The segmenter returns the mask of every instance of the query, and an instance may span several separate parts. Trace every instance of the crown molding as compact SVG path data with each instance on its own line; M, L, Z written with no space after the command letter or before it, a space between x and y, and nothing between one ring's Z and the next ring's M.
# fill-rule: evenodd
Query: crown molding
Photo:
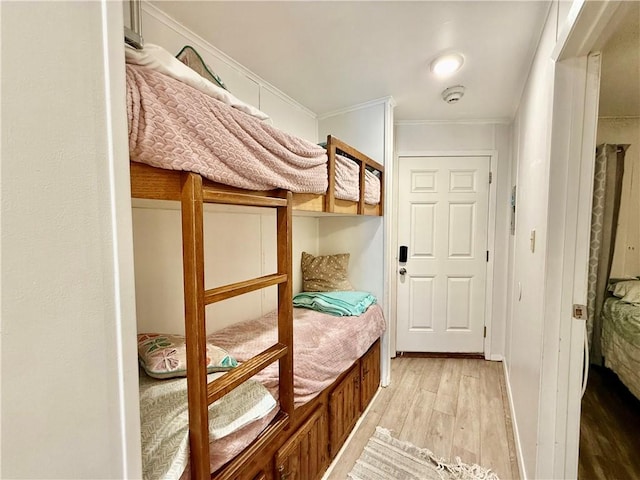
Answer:
M388 96L362 103L352 106L341 109L336 110L317 116L318 121L331 117L348 113L370 107L382 104L388 104L392 107L396 107L396 103L392 96Z

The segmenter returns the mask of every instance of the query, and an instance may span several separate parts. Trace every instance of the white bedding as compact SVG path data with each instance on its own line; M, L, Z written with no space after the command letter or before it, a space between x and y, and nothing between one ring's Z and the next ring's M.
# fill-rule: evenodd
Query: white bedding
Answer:
M144 480L159 479L176 479L180 477L189 461L189 438L186 379L155 380L140 372L140 402L143 475ZM257 381L249 380L209 406L209 434L211 440L221 439L266 416L276 408L277 402L265 387ZM208 382L222 376L223 372L208 375Z
M201 76L160 46L147 43L141 51L129 46L125 47L126 62L130 64L147 67L173 78L195 88L203 93L261 120L269 119L268 115L256 108L238 99L228 91L219 87Z

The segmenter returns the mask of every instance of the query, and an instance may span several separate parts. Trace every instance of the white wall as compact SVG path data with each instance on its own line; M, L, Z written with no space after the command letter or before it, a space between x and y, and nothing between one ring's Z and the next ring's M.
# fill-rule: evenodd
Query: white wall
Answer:
M548 407L555 404L555 390L548 387L558 379L549 374L557 363L558 350L542 344L545 333L545 282L548 275L553 275L560 266L547 264L548 221L552 207L548 202L550 180L551 136L555 65L551 58L558 36L558 26L564 23L563 16L567 14L566 4L555 1L551 5L549 13L513 125L514 164L511 168L517 184L516 229L509 256L509 293L507 309L510 315L506 338L505 356L515 427L518 433L517 442L521 460L521 467L524 478L547 478L553 467L554 425L549 425ZM535 233L535 246L531 239ZM558 345L556 337L552 345ZM567 412L556 412L563 416ZM540 455L546 451L550 455ZM553 328L548 333L553 335Z
M110 2L3 2L1 7L2 77L2 414L2 478L134 478L141 477L138 410L129 185L122 35L122 14L120 4Z
M384 269L383 222L380 217L335 217L321 218L319 231L321 240L319 254L324 255L339 253L350 253L349 274L349 279L355 289L370 292L379 299L379 303L383 304L384 292Z
M346 110L325 115L318 120L318 141L324 142L329 134L333 135L352 146L379 163L384 164L385 148L385 104L389 99L383 99L346 109Z
M184 333L184 314L181 229L179 204L175 202L136 201L133 211L136 303L139 332ZM205 288L211 288L277 272L277 252L275 211L206 205L204 221L205 277ZM211 332L241 321L259 317L276 308L277 290L275 286L261 291L253 292L218 303L207 306L207 331ZM294 294L301 290L300 258L302 250L318 255L318 220L312 217L295 216L293 220L293 232Z
M625 156L625 168L619 220L613 261L611 273L611 277L640 276L640 215L637 214L640 210L640 118L600 118L598 122L597 143L620 144L630 144Z
M157 44L176 55L184 45L192 45L216 74L220 76L230 92L240 99L260 109L269 115L273 125L292 134L315 143L318 133L316 115L247 69L243 66L167 15L157 6L144 2L142 19L144 42Z
M493 290L490 301L492 314L490 351L493 358L501 359L504 353L507 301L507 277L509 230L509 206L511 186L510 172L511 156L510 144L511 126L500 123L405 122L396 124L395 135L397 152L403 154L436 152L441 155L451 151L457 154L466 151L477 151L496 152L496 165L491 165L494 172L493 186L496 190L495 231L495 243L491 253L494 259Z
M431 152L477 150L491 150L496 148L495 131L495 124L490 123L414 122L407 122L403 123L396 123L396 152Z

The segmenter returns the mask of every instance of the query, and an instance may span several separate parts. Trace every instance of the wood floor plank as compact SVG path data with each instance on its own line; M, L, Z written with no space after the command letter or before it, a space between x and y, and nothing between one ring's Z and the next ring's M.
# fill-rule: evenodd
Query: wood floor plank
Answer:
M427 448L433 452L437 456L447 459L451 459L451 452L454 424L455 419L453 416L434 409L432 413L427 427L426 438L426 442Z
M492 364L494 362L486 362L481 365L480 376L480 465L493 470L502 479L513 478L509 456L509 447L504 410L499 384L498 372Z
M480 362L475 359L462 359L462 375L469 376L475 378L479 378L480 373Z
M422 388L418 388L407 413L407 417L410 421L405 421L403 428L398 434L399 439L413 443L415 445L427 445L427 440L426 429L417 428L418 425L428 425L433 410L436 394Z
M443 358L432 358L425 362L426 367L425 370L425 376L421 383L421 387L426 390L437 393L439 388L445 359Z
M479 378L463 375L461 375L457 409L457 414L455 418L454 430L452 444L452 458L457 456L467 463L478 463L480 458L480 396L476 394L479 390Z
M394 391L390 403L392 407L385 410L380 419L380 425L396 433L401 431L405 421L413 398L419 386L421 369L418 368L420 359L416 358L409 358L405 360L407 364L400 381Z
M578 478L582 480L619 478L632 479L640 478L640 400L634 397L610 370L591 365L587 387L582 403Z
M434 407L434 409L452 416L456 416L457 400L459 391L460 379L462 375L462 359L448 358L444 362L442 373Z

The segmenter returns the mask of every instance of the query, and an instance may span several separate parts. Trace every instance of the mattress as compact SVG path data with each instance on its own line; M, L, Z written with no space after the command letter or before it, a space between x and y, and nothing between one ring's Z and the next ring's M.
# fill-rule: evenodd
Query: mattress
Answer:
M640 399L640 306L624 302L614 297L609 297L605 301L602 311L602 350L605 361L605 366L614 371L620 379L635 396Z
M385 322L381 307L375 303L361 316L338 317L306 309L294 308L294 401L297 406L309 401L334 382L339 376L358 360L381 335L385 329ZM246 361L277 342L277 313L274 311L260 318L228 327L208 336L209 341L225 349L240 362ZM271 390L276 390L278 383L278 365L274 364L266 368L253 378L258 380Z
M126 64L126 73L130 160L159 168L195 172L214 182L250 190L268 190L280 188L297 193L324 194L328 187L326 150L320 146L284 132L185 83L148 67ZM357 201L359 197L359 165L346 157L336 159L336 198ZM371 172L366 172L365 203L378 204L380 197L380 180Z
M189 460L189 437L187 395L187 383L185 378L157 380L149 377L142 370L139 376L143 476L144 480L161 479L177 479L184 472ZM251 442L277 413L277 402L271 393L261 384L253 380L249 380L209 406L209 436L213 443L211 462L214 470L218 468L231 457L239 452ZM208 375L208 383L223 375L223 371Z

